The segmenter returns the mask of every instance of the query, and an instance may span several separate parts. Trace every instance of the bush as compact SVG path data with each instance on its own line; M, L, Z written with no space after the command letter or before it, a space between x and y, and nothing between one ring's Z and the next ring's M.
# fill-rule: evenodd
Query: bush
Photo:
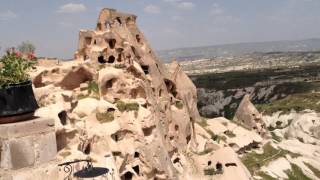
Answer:
M115 64L115 66L114 67L118 69L122 69L126 67L124 64Z
M10 84L16 84L24 82L28 80L29 80L29 76L27 72L31 69L36 62L36 59L33 54L28 54L30 55L25 56L20 52L15 52L13 49L10 53L9 50L6 55L3 56L0 60L0 88L4 88L6 86Z
M236 137L236 136L232 131L228 130L223 133L228 136L230 138Z
M99 88L98 84L94 81L90 81L88 84L88 92L89 94L94 93L95 94L99 94Z
M208 176L212 176L216 174L216 172L214 168L207 168L209 169L204 169L204 175Z
M101 123L103 123L110 122L114 120L114 112L106 112L104 113L97 113L96 116L97 120Z
M296 165L291 163L292 170L291 168L291 170L287 170L286 173L288 176L288 180L311 180L311 178L307 177L303 172L300 167Z
M31 42L27 41L24 41L26 42L22 42L20 45L19 44L17 48L21 53L26 54L32 54L34 53L36 48L35 47Z
M139 104L137 103L126 103L122 101L117 101L117 104L116 105L119 111L121 112L128 111L126 112L131 111L138 111L139 109Z
M176 101L175 106L179 109L183 109L183 103L180 101Z

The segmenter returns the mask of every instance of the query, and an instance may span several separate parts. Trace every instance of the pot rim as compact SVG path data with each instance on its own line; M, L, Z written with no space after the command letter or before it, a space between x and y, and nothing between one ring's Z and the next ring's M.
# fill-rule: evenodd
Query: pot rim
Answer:
M15 87L20 87L25 86L32 85L32 81L31 80L27 80L19 83L10 84L6 85L3 89L7 89Z

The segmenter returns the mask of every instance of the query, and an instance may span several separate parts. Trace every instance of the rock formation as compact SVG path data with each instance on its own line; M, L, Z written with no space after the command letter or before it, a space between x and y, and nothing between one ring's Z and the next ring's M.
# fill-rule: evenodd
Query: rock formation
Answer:
M73 61L48 63L44 59L32 74L35 94L40 107L34 115L54 119L57 148L57 155L55 159L57 164L77 160L91 159L94 166L108 168L109 172L97 179L162 179L210 179L214 175L219 179L250 179L250 174L238 158L235 152L224 142L219 143L212 135L209 130L200 126L201 121L197 108L197 93L196 88L190 79L182 70L179 64L175 61L166 69L158 59L143 35L136 26L137 16L118 12L113 9L103 9L99 16L95 30L81 30L79 34L79 45ZM37 179L62 179L68 175L63 167L51 166L53 170ZM31 179L30 171L21 170L22 176ZM81 170L83 165L79 163L74 166L74 172ZM242 144L250 143L251 139Z
M191 80L184 73L175 61L168 72L157 58L143 35L136 26L136 16L118 12L112 9L102 9L95 30L81 30L79 36L79 46L75 54L76 60L68 62L61 62L55 67L41 66L32 74L37 98L39 103L42 107L35 114L39 116L50 116L55 119L58 149L59 150L58 159L62 162L72 159L80 159L89 156L97 165L106 166L105 161L114 162L106 167L114 167L116 178L128 179L129 177L147 179L153 178L162 179L177 179L184 176L190 176L189 160L184 153L196 147L196 141L194 133L194 123L200 118L196 105L197 100L196 89Z
M235 114L234 120L250 130L254 130L259 134L263 136L265 136L267 132L265 123L262 118L262 116L252 103L251 103L249 95L245 95L242 100Z

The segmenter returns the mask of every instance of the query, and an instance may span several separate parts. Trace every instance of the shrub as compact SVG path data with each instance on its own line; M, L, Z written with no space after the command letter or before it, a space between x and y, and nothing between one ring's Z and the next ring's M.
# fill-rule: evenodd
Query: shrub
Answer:
M3 56L0 60L0 88L4 88L6 86L10 84L16 84L24 82L28 80L29 80L29 76L27 72L31 69L36 62L35 60L36 60L35 56L32 54L24 55L20 52L15 52L12 48L12 50L7 52L7 54Z
M121 112L128 111L126 112L131 111L138 111L139 109L139 104L137 103L126 103L122 101L117 101L117 104L116 105L119 111Z
M216 174L216 172L214 168L207 168L209 169L204 169L204 175L208 176L212 176Z
M96 117L99 122L102 123L110 122L114 120L114 112L107 112L103 113L96 113Z
M34 53L36 48L35 47L31 42L27 41L24 41L26 42L23 42L19 45L18 45L17 49L21 52L25 54L31 54L29 53L33 54Z
M236 137L236 136L232 131L228 130L223 133L228 136L230 138Z
M126 67L124 64L115 64L115 66L114 67L118 69L122 69Z
M291 170L287 170L286 173L288 176L288 180L311 180L311 178L307 177L303 172L300 167L296 165L291 163L292 170L291 168Z
M179 109L183 109L183 103L180 101L176 101L175 106Z
M88 81L88 92L89 94L94 93L95 94L99 94L99 88L98 84L94 81L90 81L89 83Z
M306 163L304 161L304 163L313 173L313 174L319 178L320 178L320 170L311 165L312 164Z

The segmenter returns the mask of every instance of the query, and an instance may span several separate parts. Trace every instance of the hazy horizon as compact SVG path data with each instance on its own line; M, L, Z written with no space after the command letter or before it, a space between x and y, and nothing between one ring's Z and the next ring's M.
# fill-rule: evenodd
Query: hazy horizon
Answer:
M15 46L23 41L29 41L36 45L38 56L66 58L71 58L77 46L78 40L78 33L80 29L94 29L99 11L104 7L113 8L120 11L137 15L139 28L144 32L151 45L154 49L160 50L239 43L291 40L298 40L320 38L320 1L312 0L271 0L266 2L250 0L232 0L228 1L218 0L204 0L200 2L193 0L138 0L104 1L98 0L86 1L82 0L66 1L31 0L25 1L12 0L5 2L0 2L0 39L1 53L6 47Z

